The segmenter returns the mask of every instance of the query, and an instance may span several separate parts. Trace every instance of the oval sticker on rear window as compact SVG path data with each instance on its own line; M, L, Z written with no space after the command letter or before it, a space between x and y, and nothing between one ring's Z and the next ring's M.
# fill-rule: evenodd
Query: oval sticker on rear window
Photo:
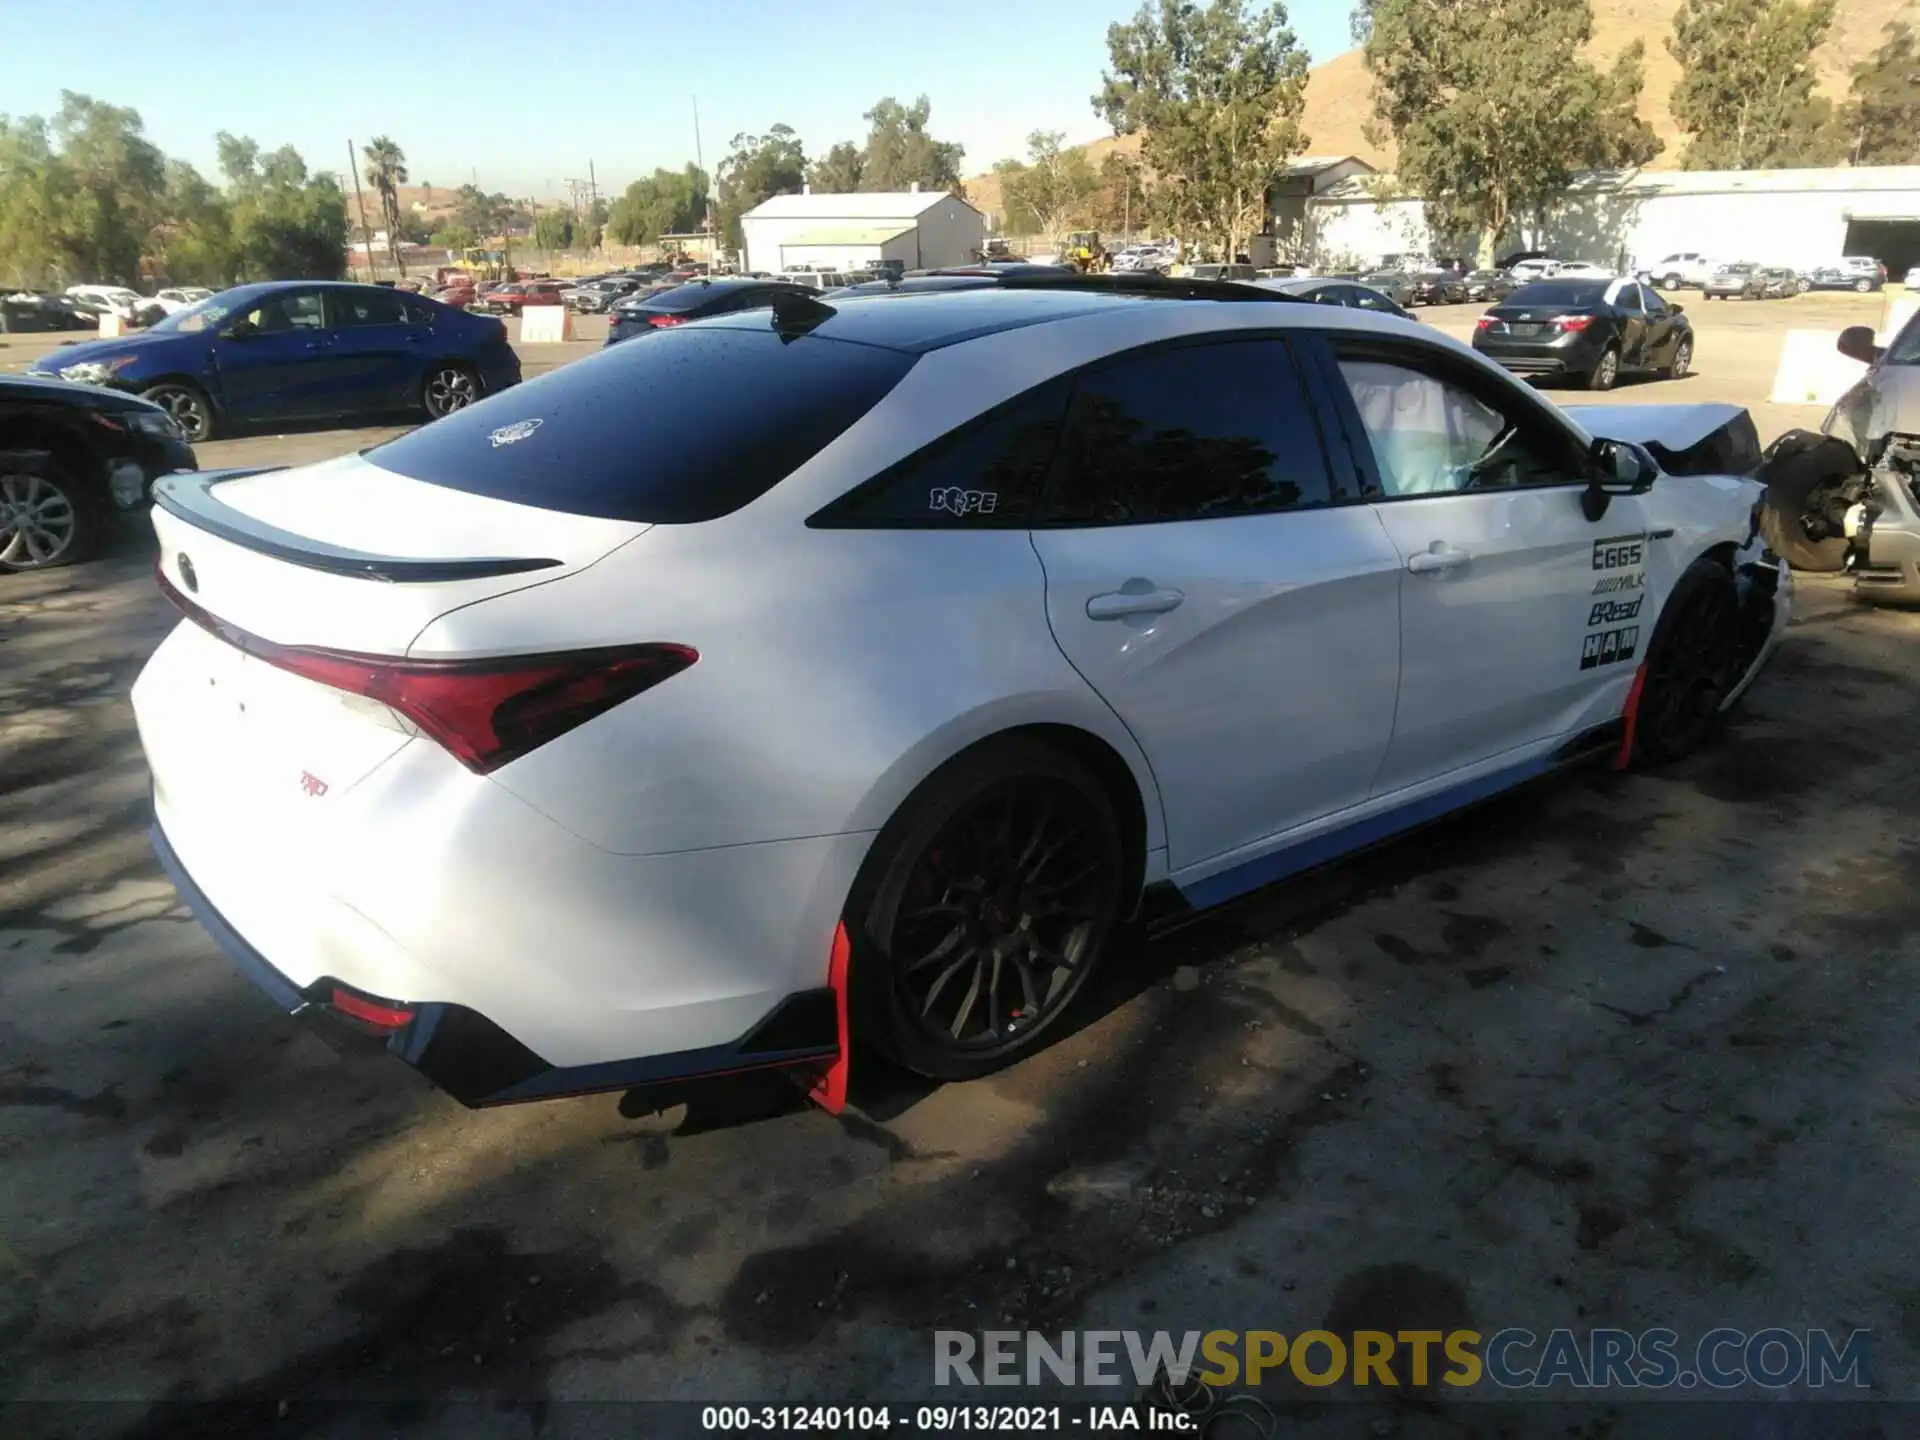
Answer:
M489 437L493 448L510 445L529 437L542 425L543 421L537 418L523 420L493 430Z

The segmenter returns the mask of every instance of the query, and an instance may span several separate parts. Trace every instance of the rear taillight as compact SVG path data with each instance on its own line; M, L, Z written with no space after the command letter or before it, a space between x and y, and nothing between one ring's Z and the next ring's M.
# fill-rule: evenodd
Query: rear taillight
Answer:
M474 773L485 774L507 764L693 665L699 652L679 644L655 643L538 655L467 660L421 661L277 644L252 635L216 618L180 593L161 572L158 578L164 594L192 621L258 660L328 687L376 700L404 716Z
M678 325L684 323L684 317L670 314L656 314L648 317L648 325L654 328L663 328Z
M1595 317L1588 315L1570 315L1557 317L1554 323L1556 327L1563 332L1581 332L1588 328L1594 321Z
M336 984L329 1003L334 1010L357 1021L375 1031L389 1032L403 1028L415 1018L415 1010L378 1001Z
M1477 319L1476 324L1476 330L1486 330L1490 328L1494 322L1494 317L1488 316L1482 316Z

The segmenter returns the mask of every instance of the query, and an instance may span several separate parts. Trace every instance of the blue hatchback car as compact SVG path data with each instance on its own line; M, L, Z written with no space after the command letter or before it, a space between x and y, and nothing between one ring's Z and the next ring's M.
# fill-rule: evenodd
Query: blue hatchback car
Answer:
M263 422L368 417L415 409L434 419L519 382L520 368L503 323L392 288L336 282L274 282L235 286L168 317L143 332L64 347L36 361L27 373L116 388L143 396L170 411L190 441L200 443L229 428Z

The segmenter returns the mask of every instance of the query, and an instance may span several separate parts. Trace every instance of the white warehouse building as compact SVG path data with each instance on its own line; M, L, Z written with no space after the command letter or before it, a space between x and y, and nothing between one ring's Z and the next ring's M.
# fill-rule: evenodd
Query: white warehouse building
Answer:
M1544 230L1495 249L1529 248L1612 266L1649 265L1671 254L1693 251L1719 259L1804 268L1831 263L1845 255L1873 255L1896 277L1920 261L1920 165L1796 170L1597 172L1580 177L1545 221ZM1323 261L1369 263L1387 255L1448 249L1428 233L1422 201L1392 197L1390 176L1354 176L1316 195L1309 201L1311 249Z
M985 217L966 201L942 191L915 190L910 191L837 194L802 193L773 196L741 217L746 270L776 273L799 268L841 271L856 269L882 261L897 261L908 269L964 264L978 260L985 237Z

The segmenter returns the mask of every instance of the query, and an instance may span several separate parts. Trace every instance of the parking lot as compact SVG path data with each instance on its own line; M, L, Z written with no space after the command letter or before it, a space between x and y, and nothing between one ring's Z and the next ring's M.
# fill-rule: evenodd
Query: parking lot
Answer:
M995 1079L933 1089L869 1068L837 1120L776 1089L724 1091L709 1105L628 1119L614 1095L468 1113L395 1062L340 1057L258 997L176 900L146 846L147 782L126 691L174 615L154 591L151 546L136 532L103 560L0 584L0 1399L233 1402L272 1436L365 1433L299 1407L313 1397L378 1400L378 1433L571 1434L539 1402L560 1399L900 1400L928 1393L934 1328L1385 1330L1575 1326L1871 1329L1875 1394L1920 1398L1920 1263L1907 1239L1920 1221L1920 839L1915 839L1920 616L1856 607L1838 580L1806 580L1789 641L1715 747L1667 772L1577 774L1510 797L1122 955L1078 1031ZM1677 382L1626 383L1604 401L1730 400L1751 406L1766 440L1820 412L1765 403L1783 330L1877 322L1882 296L1707 304L1689 294L1698 374ZM1469 1401L1431 1397L1398 1408L1360 1403L1295 1416L1304 1435L1474 1435ZM398 430L375 427L224 439L199 447L203 467L302 462L370 445ZM21 1433L199 1433L206 1411L14 1411ZM576 343L521 351L528 377L593 352L605 321L583 316ZM1630 1399L1592 1435L1652 1434ZM1479 306L1420 312L1464 339ZM52 336L0 347L0 368L20 369ZM497 1402L450 1417L427 1405L446 1396ZM1308 1393L1273 1378L1276 1403Z

